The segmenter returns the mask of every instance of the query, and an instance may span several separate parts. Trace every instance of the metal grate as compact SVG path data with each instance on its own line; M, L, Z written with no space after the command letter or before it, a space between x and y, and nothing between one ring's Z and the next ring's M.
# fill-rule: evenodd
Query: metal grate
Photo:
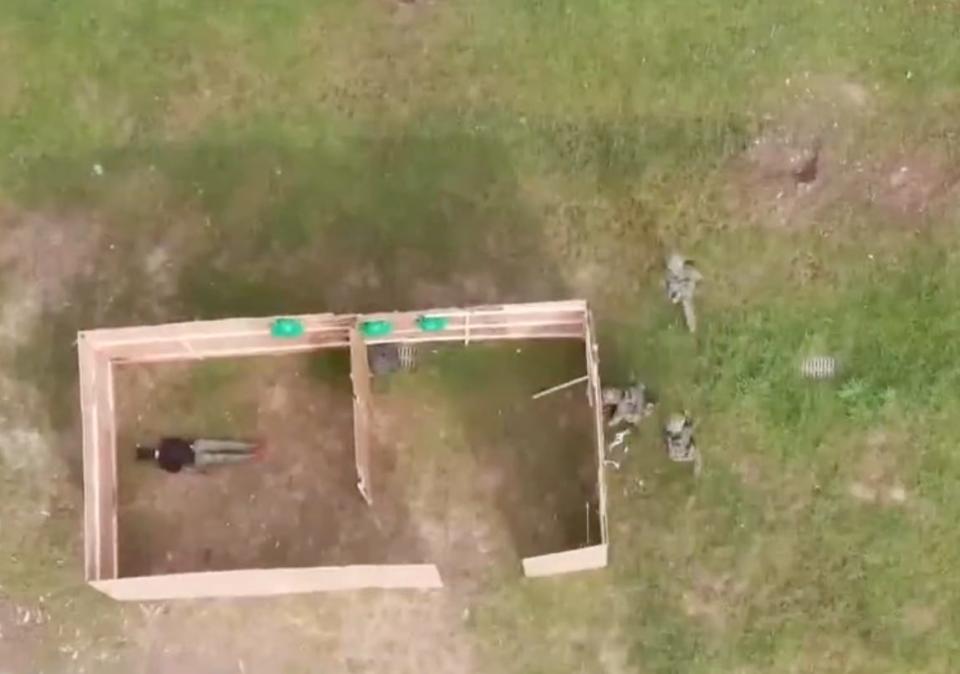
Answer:
M814 356L806 359L802 362L800 367L801 373L804 377L812 379L828 379L832 378L836 375L839 368L837 360L833 357L827 356Z
M416 361L416 345L412 343L401 343L398 347L398 354L400 365L403 370L410 371L415 367Z

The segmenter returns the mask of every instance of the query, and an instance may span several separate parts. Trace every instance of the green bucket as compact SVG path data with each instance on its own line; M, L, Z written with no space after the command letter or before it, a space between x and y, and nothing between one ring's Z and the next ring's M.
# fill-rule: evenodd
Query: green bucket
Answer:
M391 322L384 320L371 320L369 321L363 321L360 326L360 330L363 335L368 338L373 338L382 337L390 334L393 330L393 326Z
M415 321L420 329L425 332L437 332L445 330L449 324L449 320L447 317L435 316L421 316Z
M284 339L295 338L303 336L305 332L304 324L301 320L293 318L278 318L270 325L270 331L272 337Z

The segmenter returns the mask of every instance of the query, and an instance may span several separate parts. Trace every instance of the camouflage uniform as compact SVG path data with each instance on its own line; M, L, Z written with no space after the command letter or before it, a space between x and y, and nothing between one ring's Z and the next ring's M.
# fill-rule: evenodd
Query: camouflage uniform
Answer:
M678 254L672 254L667 260L666 264L665 287L669 301L674 304L681 304L688 329L692 332L696 332L696 319L693 302L696 286L703 278L702 274L697 270L691 261Z
M646 387L641 383L624 389L614 388L604 388L601 394L604 407L613 407L613 413L608 425L612 427L624 422L634 426L638 425L641 420L652 412L654 405L646 396Z
M681 415L675 414L670 417L665 427L665 435L668 457L674 462L698 462L698 455L693 434L693 420L686 411Z

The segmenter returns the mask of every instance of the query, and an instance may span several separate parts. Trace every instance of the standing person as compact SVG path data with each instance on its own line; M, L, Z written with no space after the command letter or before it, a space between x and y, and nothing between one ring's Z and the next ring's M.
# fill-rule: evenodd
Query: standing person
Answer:
M257 443L231 440L207 439L186 439L178 437L163 437L156 447L137 446L136 455L138 460L153 460L163 469L172 473L180 472L184 467L202 468L213 465L239 463L251 460L259 456L260 448Z

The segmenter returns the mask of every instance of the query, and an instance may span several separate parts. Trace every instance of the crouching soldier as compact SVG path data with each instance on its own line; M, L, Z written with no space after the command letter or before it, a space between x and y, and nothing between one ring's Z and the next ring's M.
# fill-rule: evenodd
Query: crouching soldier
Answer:
M694 423L688 412L684 411L684 413L671 415L665 426L664 432L668 456L671 461L680 462L692 462L696 473L699 473L700 465L700 459L695 442L693 431Z
M612 411L608 426L613 427L623 423L637 426L643 418L650 415L654 408L654 404L647 395L645 385L641 383L624 389L609 387L602 390L601 394L604 407Z

